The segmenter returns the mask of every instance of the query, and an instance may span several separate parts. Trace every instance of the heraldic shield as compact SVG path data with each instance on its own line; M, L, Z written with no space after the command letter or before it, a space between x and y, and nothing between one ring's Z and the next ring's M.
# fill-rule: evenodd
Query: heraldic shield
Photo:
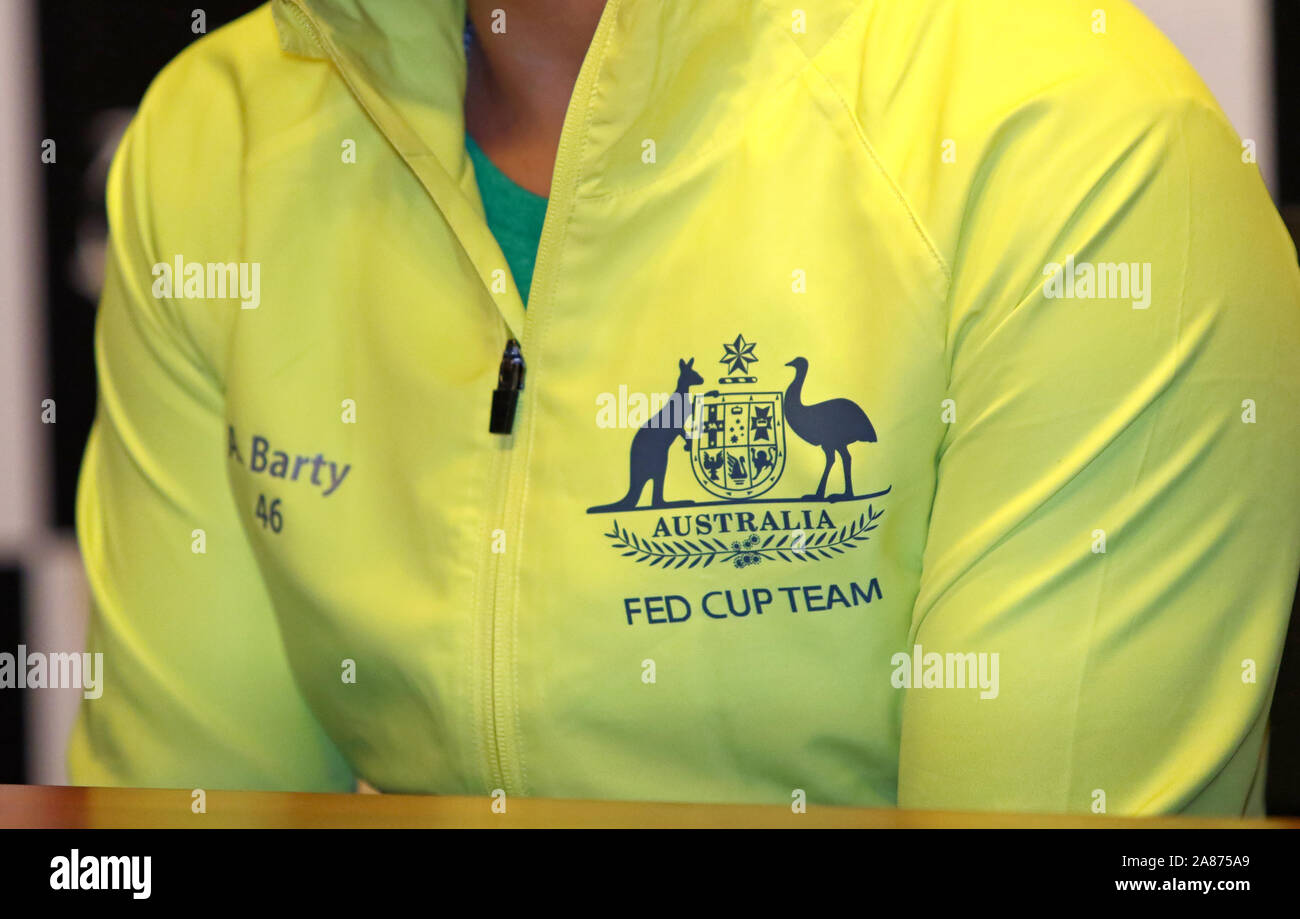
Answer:
M772 488L781 478L786 457L783 394L779 392L709 394L697 396L693 404L693 429L691 448L691 464L698 482L710 493L724 499L741 500L753 498Z

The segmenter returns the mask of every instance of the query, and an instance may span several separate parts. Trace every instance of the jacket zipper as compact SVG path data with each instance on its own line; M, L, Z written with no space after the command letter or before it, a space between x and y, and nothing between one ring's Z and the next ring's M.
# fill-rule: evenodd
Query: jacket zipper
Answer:
M525 467L532 435L536 386L523 387L523 364L528 344L536 339L533 331L556 285L556 254L575 199L579 150L575 149L585 139L587 111L596 75L602 62L620 0L608 0L577 78L561 132L552 179L552 191L539 242L528 309L523 310L522 344L514 340L504 316L501 325L503 352L497 392L489 429L505 428L506 434L518 424L523 446L515 450L513 436L492 459L494 492L501 496L495 518L513 542L504 553L492 553L487 566L487 678L484 686L483 731L490 791L500 787L511 795L525 792L518 750L513 749L504 721L511 707L514 667L511 660L515 604L508 594L509 579L517 565L507 565L502 557L517 556L522 539L523 482L516 471ZM339 69L350 88L357 92L341 63L299 0L290 0L286 8ZM518 368L507 367L518 356ZM515 343L518 354L512 355L510 344ZM522 418L514 417L518 407ZM521 394L523 406L516 405Z
M514 548L493 557L489 577L492 587L489 603L491 645L487 718L487 745L493 788L501 787L509 794L526 794L519 751L512 742L519 725L505 722L517 708L512 705L515 670L513 659L514 616L518 614L517 598L510 595L512 579L522 545L523 477L518 472L525 468L533 434L537 389L537 355L529 355L528 346L536 340L535 328L549 306L557 284L558 254L576 196L581 147L586 138L588 106L620 0L607 0L574 87L566 113L557 150L548 205L538 248L528 305L524 319L522 360L527 361L533 385L522 388L523 405L519 423L520 448L511 443L506 452L502 515L505 531L514 542ZM502 369L510 352L507 340Z

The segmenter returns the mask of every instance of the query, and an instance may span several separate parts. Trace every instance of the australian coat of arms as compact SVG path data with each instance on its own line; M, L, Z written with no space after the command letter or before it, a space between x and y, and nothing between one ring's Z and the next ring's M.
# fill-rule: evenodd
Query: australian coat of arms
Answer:
M767 560L812 561L833 558L867 540L885 511L872 505L886 496L891 488L860 494L853 491L851 444L877 444L877 433L863 408L844 397L809 405L801 397L810 362L799 356L787 362L794 375L784 392L753 389L759 378L750 374L750 365L758 362L755 344L740 336L723 346L727 374L718 379L719 388L697 395L690 391L705 382L691 359L679 359L676 388L662 397L662 406L634 431L630 450L628 491L619 500L587 508L587 514L624 514L626 520L643 511L657 512L653 530L639 532L614 520L607 535L625 558L676 569L728 560L740 568ZM786 468L789 449L815 449L824 453L823 473L814 493L781 497L778 485ZM671 449L680 437L700 492L696 499L665 497ZM868 502L864 510L837 523L825 505ZM827 485L836 464L840 466L844 491L826 495ZM691 508L708 508L708 512L692 513ZM649 502L641 502L649 484Z

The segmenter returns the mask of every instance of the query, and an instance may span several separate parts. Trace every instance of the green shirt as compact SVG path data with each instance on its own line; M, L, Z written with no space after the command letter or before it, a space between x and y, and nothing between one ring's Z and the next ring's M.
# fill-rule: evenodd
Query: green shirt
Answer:
M547 198L536 194L518 185L496 167L470 135L466 134L466 146L472 162L488 225L502 250L523 302L527 303L536 256L547 208Z

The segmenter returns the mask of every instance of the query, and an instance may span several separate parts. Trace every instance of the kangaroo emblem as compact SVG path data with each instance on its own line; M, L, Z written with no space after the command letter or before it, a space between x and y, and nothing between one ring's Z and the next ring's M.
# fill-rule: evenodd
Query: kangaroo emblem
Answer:
M693 369L694 357L687 361L679 359L679 374L673 397L657 413L638 429L633 438L630 451L630 482L628 491L623 498L612 503L588 508L588 514L635 508L648 481L653 483L650 508L665 508L691 505L692 501L665 501L663 496L665 475L671 446L679 435L683 438L685 449L690 452L691 438L685 427L690 401L690 387L704 383L703 378ZM718 395L716 390L708 395Z

